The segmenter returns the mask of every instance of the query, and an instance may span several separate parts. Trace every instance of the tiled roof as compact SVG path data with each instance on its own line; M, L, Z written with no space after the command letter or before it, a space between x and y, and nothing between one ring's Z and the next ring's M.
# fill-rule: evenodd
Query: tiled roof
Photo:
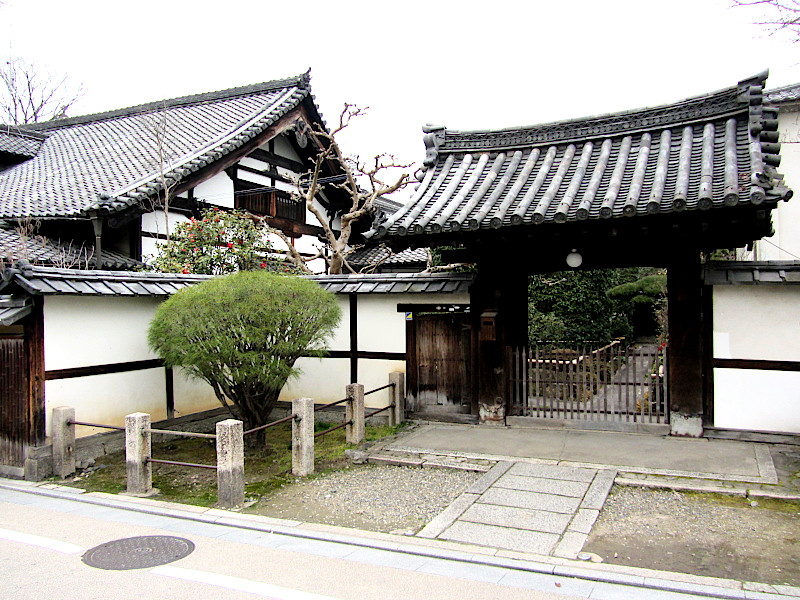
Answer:
M0 295L0 325L7 326L13 324L29 314L32 309L32 303L29 297L18 297L10 295Z
M361 294L370 293L468 293L474 274L466 273L435 273L431 274L415 273L382 273L366 275L359 274L321 275L307 276L308 279L315 281L329 291L342 294L351 293Z
M0 259L10 264L22 259L41 265L68 265L77 266L84 265L93 259L94 247L84 247L46 238L38 235L30 236L21 235L17 230L0 225ZM102 255L102 267L112 269L135 269L144 266L141 262L114 251L104 249Z
M351 253L347 258L348 263L355 269L359 269L370 266L392 266L411 265L415 266L427 264L428 258L427 250L424 248L409 248L395 254L388 248L382 245L368 247L362 248Z
M38 295L68 295L72 294L94 296L168 296L185 287L207 280L211 276L162 273L68 269L35 266L21 260L14 267L4 270L0 290L13 284L29 294Z
M766 102L780 104L800 101L800 83L793 84L765 91Z
M39 133L24 130L9 126L0 126L0 152L4 152L25 157L32 157L36 155L46 136Z
M25 261L19 261L15 266L4 270L0 282L0 292L12 286L32 295L144 296L168 296L184 288L207 280L213 277L207 275L67 269L31 265ZM404 274L391 274L365 275L315 275L306 277L334 293L467 293L474 276L468 273Z
M762 105L766 73L724 90L670 105L556 123L492 131L456 131L431 127L425 128L426 170L413 200L373 230L372 236L419 236L423 245L427 234L530 226L596 219L618 218L772 202L791 196L774 169L780 162L775 108Z
M709 285L758 284L800 284L800 261L719 261L706 264L704 274L704 282Z
M161 187L153 130L155 122L166 122L167 138L165 145L171 157L165 174L170 181L178 181L242 146L310 96L309 75L305 74L294 78L216 92L185 97L87 116L27 125L26 127L48 135L34 158L0 173L0 218L32 217L36 218L85 216L90 210L104 214L124 209L156 195ZM312 106L312 119L320 116Z

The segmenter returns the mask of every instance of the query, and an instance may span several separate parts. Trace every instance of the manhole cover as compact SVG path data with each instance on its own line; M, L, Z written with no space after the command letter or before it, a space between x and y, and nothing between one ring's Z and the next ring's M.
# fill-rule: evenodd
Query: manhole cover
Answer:
M87 550L82 557L83 562L92 567L109 570L123 570L147 568L165 564L178 560L190 554L195 547L192 541L183 538L168 536L140 536L111 541Z

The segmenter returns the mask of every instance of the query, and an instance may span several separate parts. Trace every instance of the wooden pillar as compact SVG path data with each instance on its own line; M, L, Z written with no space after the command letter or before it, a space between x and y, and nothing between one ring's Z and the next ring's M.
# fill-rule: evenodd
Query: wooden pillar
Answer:
M478 412L478 403L493 405L499 400L507 404L507 377L505 359L505 347L523 344L527 338L527 276L524 271L501 268L495 264L479 264L477 278L471 290L471 312L474 335L473 340L473 373L477 374L474 385L473 415Z
M703 356L702 352L703 328L702 316L703 310L702 277L700 251L684 253L671 262L667 272L669 336L668 356L668 384L670 404L671 435L701 437L703 430Z

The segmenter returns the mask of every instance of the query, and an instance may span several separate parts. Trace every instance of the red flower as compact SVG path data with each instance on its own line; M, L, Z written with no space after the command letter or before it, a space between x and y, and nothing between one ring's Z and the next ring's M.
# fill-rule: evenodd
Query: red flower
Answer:
M261 269L265 269L267 265L267 263L265 262L261 262L260 267Z
M184 269L182 271L183 274L188 274L189 272L188 268L184 267Z
M217 211L220 210L216 207L214 207L214 211Z
M233 244L232 242L228 242L227 245L228 248L231 249L233 248Z

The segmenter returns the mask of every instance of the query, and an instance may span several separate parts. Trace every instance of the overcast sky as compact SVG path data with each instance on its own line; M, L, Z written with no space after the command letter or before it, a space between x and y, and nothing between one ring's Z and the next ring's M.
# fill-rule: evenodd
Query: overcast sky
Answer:
M343 0L286 2L229 0L207 3L194 0L139 0L125 3L106 0L0 0L0 56L19 56L69 76L71 83L84 85L84 96L71 112L72 116L296 75L311 67L313 92L327 122L335 121L344 101L370 107L369 115L357 122L340 142L346 152L367 156L390 151L406 162L421 162L424 155L420 126L428 122L463 130L519 126L661 104L720 89L769 68L769 88L800 82L800 45L781 35L768 36L762 26L752 24L763 16L762 8L732 8L727 0L632 0L550 2L493 0L489 2Z

